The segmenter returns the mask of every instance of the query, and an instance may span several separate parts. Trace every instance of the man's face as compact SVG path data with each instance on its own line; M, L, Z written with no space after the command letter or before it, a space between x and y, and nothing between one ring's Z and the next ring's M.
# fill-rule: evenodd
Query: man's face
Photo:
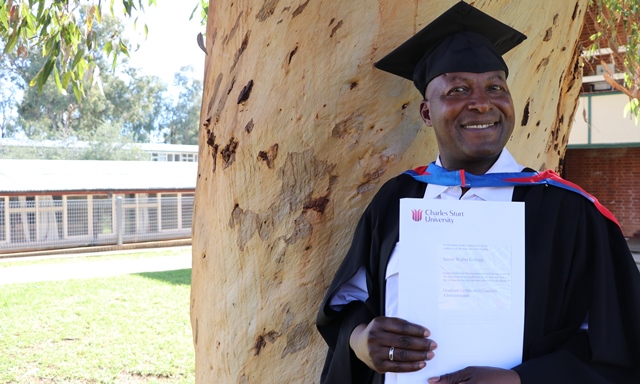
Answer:
M464 169L472 173L479 174L486 172L496 160L514 130L514 108L503 70L480 73L469 73L465 72L447 73L434 78L427 86L424 100L421 105L421 115L426 124L434 129L440 153L440 158L444 167L451 170Z

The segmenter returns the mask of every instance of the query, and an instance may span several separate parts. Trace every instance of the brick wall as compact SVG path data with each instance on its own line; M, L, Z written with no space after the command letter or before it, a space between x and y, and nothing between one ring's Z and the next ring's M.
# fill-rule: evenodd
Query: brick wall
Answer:
M630 147L626 148L601 148L579 149L567 149L563 169L563 177L579 185L588 192L593 195L615 215L621 225L625 237L640 237L640 147Z

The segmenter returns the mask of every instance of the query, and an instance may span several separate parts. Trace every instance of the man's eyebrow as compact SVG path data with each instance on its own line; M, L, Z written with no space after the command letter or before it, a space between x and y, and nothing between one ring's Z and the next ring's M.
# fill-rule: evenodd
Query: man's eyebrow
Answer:
M491 76L487 79L492 80L500 80L505 81L505 77L501 74L496 74Z
M456 74L446 74L452 77L450 77L451 80L460 81L467 81L471 80L467 77ZM501 74L497 73L487 78L487 80L498 80L505 81L505 77Z

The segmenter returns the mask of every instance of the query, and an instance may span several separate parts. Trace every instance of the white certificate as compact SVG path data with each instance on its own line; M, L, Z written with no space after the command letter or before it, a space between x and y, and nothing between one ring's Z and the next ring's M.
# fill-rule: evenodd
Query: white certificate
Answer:
M422 371L398 375L398 384L425 383L427 378L455 371L471 365L511 368L521 363L523 342L524 310L524 204L515 202L466 201L454 200L402 199L400 213L400 241L397 251L399 275L398 313L400 318L425 326L431 331L431 338L439 344L434 357Z

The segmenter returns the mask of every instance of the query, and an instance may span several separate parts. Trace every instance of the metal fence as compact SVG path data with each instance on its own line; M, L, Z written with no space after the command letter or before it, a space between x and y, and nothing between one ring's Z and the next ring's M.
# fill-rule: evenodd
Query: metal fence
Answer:
M185 238L191 237L194 194L178 193L147 194L139 193L125 195L32 196L8 197L0 196L0 253L20 251L95 245L103 245Z

